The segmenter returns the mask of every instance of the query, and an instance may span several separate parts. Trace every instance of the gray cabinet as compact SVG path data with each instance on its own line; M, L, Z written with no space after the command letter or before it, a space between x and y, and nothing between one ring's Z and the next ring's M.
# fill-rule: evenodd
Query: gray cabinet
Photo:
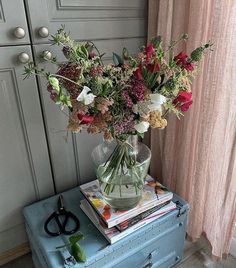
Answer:
M25 10L24 5L24 1L22 0L1 0L0 3L0 46L6 45L29 44L30 40L29 37L29 33L27 23Z
M52 176L41 110L38 92L35 79L22 80L23 66L18 59L18 55L23 52L27 53L32 58L30 46L16 46L14 47L1 47L0 50L0 150L0 252L5 251L20 244L26 240L24 232L24 225L21 211L23 206L32 202L46 197L54 193Z
M21 215L21 208L29 203L88 181L94 179L95 176L91 159L91 151L102 139L101 135L88 135L85 131L76 135L66 132L67 120L67 111L60 112L58 107L52 102L46 89L45 79L37 78L22 80L23 64L19 62L18 55L23 52L27 53L36 63L52 71L57 71L49 63L42 60L40 56L46 50L50 50L54 54L60 55L59 60L63 62L65 60L56 48L50 46L49 36L55 33L61 25L65 25L66 30L70 31L73 38L80 41L87 40L94 41L98 48L106 53L104 59L106 63L111 61L113 51L120 53L124 45L134 54L140 46L146 43L146 22L147 0L141 0L23 0L0 0L0 55L1 59L0 66L0 124L0 224L0 253L17 246L26 240Z

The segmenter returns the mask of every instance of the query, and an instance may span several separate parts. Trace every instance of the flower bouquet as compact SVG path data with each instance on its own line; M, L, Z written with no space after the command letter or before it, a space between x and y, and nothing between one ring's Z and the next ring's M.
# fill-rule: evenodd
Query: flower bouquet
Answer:
M113 64L103 64L102 55L93 42L78 43L71 39L62 27L53 38L53 43L62 47L62 51L66 59L64 63L58 63L56 57L51 60L52 64L58 65L57 73L50 73L30 63L25 68L25 76L35 75L44 76L48 82L47 89L52 100L63 109L68 109L68 124L67 129L74 132L78 132L85 127L88 133L104 133L105 145L100 145L94 149L93 158L97 166L97 176L100 182L103 194L106 199L114 208L127 209L135 206L141 198L143 183L149 167L151 155L150 150L144 145L137 142L136 136L142 137L149 127L163 129L167 126L166 114L173 112L178 118L187 111L193 102L191 88L191 82L197 72L199 62L207 50L212 46L208 42L192 51L189 56L183 52L174 56L174 49L179 42L188 40L187 34L182 35L179 39L172 42L165 51L160 37L153 39L147 46L143 46L137 55L130 55L125 47L120 55L113 53Z

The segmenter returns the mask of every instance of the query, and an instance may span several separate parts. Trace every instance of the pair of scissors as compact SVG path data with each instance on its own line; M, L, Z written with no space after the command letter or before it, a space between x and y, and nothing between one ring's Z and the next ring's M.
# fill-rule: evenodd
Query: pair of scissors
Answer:
M59 196L58 205L58 210L53 212L45 222L44 227L45 232L49 235L52 236L58 236L62 234L69 235L73 234L74 233L78 230L80 226L80 222L78 218L71 212L66 210L64 206L64 202L63 197L62 195ZM66 228L66 224L70 223L71 228Z

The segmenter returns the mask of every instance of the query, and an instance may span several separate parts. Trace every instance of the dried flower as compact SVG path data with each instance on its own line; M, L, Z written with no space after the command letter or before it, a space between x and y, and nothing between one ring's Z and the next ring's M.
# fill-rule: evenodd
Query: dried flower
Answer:
M96 108L100 111L101 111L102 114L104 114L109 110L109 106L113 105L114 101L112 99L108 99L103 97L97 97L96 100Z
M133 104L132 98L130 97L129 92L130 91L126 90L122 92L122 96L126 103L126 105L128 108L132 108Z
M145 88L144 84L140 81L135 80L132 84L131 86L131 90L130 91L135 101L136 102L145 100L144 99L144 94Z
M105 130L104 135L104 139L107 140L111 140L113 138L111 132L109 130Z
M117 136L121 135L125 133L129 133L135 130L134 127L135 123L134 119L134 115L130 113L127 113L124 118L121 118L115 122L113 127L115 135L116 136Z
M77 133L78 132L82 129L81 128L78 123L72 120L69 120L69 123L67 127L67 130L70 131Z
M151 127L154 128L164 129L167 125L167 120L162 118L161 112L159 111L154 111L150 113L148 121L149 121Z

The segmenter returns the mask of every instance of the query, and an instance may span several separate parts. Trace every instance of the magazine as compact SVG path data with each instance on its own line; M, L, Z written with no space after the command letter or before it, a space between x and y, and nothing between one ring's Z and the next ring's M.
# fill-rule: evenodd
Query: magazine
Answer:
M155 212L170 203L170 201L166 201L168 202L165 202L156 206L156 207L150 209L132 218L128 219L123 222L122 222L115 226L121 231L123 231L139 222L141 220L147 217Z
M81 191L85 197L90 203L102 219L107 226L109 228L113 227L126 220L136 216L158 205L166 202L171 200L174 194L171 192L164 186L149 176L147 176L143 189L142 198L137 206L131 209L126 211L122 211L116 210L110 207L105 201L102 194L100 189L98 179L91 182L81 185L80 188Z
M111 227L112 228L107 228L101 220L98 215L94 210L87 200L83 199L81 203L80 207L97 228L109 242L111 244L115 243L116 242L137 230L159 218L169 212L175 209L176 209L176 204L172 201L168 204L147 217L139 221L139 222L132 226L128 228L122 232L115 226Z

